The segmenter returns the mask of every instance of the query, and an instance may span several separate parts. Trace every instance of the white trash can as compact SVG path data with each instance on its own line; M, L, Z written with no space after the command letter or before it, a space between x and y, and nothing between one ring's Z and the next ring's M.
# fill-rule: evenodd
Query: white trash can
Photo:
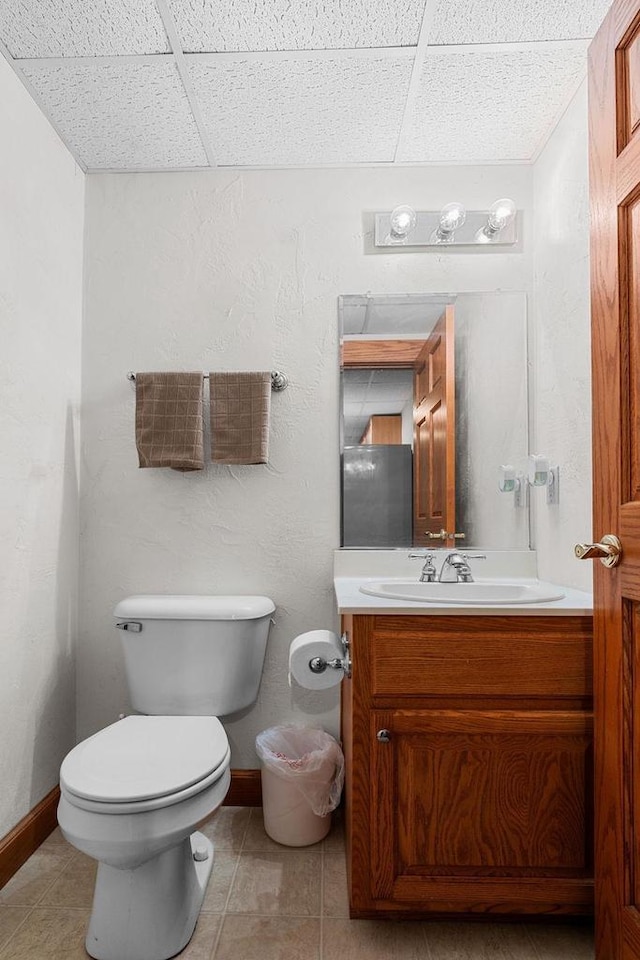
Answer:
M335 739L322 730L289 724L264 730L256 739L256 748L262 762L261 769L263 812L265 831L276 842L289 846L306 846L319 842L328 834L331 823L331 812L339 803L344 777L344 759L341 748Z

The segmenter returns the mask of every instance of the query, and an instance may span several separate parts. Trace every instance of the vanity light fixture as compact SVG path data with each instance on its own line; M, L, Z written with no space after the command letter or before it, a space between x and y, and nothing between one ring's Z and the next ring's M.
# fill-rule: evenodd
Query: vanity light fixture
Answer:
M503 198L496 201L491 207L485 225L475 234L475 241L478 243L495 243L502 232L515 219L516 213L516 208L514 202L508 198Z
M391 212L375 214L374 245L378 248L394 248L409 251L415 247L447 248L463 246L477 249L478 244L495 246L514 244L517 240L517 212L514 202L505 198L494 203L490 210L468 210L459 202L448 203L438 211L419 211L406 204L397 205Z

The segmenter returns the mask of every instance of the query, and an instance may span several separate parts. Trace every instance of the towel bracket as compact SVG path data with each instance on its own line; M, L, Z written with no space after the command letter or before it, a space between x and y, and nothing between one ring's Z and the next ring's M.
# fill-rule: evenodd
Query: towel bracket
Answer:
M271 371L271 387L274 392L281 392L287 388L289 382L287 376L283 373L279 371ZM135 373L131 372L127 372L127 379L132 382L135 382L136 378ZM204 379L208 379L210 375L206 374L202 374Z

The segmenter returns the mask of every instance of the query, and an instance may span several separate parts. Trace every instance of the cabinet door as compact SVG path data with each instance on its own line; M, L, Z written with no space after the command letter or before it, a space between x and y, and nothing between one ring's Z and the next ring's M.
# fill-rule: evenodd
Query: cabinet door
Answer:
M580 711L376 710L371 712L371 880L373 900L406 904L407 909L440 912L498 911L519 913L588 911L592 905L591 854L585 843L589 813L585 808L591 774L591 715ZM377 737L385 729L390 739Z

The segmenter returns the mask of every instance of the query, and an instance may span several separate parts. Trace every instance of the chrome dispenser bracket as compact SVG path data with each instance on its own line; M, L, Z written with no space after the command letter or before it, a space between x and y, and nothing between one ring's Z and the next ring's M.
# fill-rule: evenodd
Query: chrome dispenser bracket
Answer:
M343 651L343 658L335 658L328 660L322 657L314 657L309 662L309 668L312 672L317 674L324 673L327 668L338 670L343 670L346 678L351 678L351 667L350 646L347 633L344 633L341 638L341 643Z

